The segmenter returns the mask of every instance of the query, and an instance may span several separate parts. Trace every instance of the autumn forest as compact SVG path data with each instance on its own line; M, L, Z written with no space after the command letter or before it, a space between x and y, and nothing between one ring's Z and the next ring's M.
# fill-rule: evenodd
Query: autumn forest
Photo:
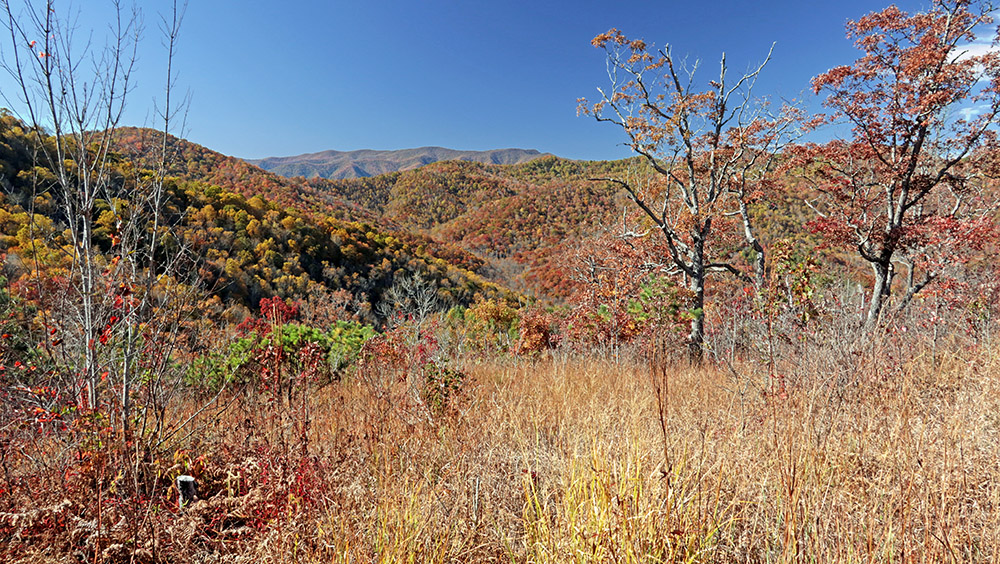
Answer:
M709 52L698 66L669 47L612 28L591 41L607 64L593 70L597 96L577 100L577 115L632 151L626 160L584 161L537 153L514 165L445 159L368 177L281 176L179 137L184 110L170 79L153 127L133 127L122 119L140 34L122 5L109 44L75 45L58 2L4 3L2 66L18 85L0 119L0 558L11 563L465 562L999 562L1000 550L1000 351L996 344L1000 291L1000 49L970 50L969 43L998 37L993 5L977 0L934 0L915 13L891 6L847 22L859 58L817 72L808 89L823 108L758 94L773 51L741 71ZM159 28L170 54L179 36L183 7L175 2Z

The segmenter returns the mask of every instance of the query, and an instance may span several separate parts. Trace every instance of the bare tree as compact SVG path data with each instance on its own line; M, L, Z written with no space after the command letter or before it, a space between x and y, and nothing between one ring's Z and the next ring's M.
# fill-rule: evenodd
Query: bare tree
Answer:
M417 322L417 331L421 327L428 317L446 308L446 304L439 295L437 286L418 273L396 277L393 283L383 295L382 299L376 308L376 313L388 321L393 322L401 317L410 318Z
M9 41L0 62L21 89L13 107L34 135L37 163L52 172L52 178L38 177L32 188L36 193L49 192L59 203L61 219L66 223L67 282L60 309L49 314L60 318L45 321L61 328L58 340L46 335L46 348L67 372L74 396L84 398L86 409L108 408L127 439L133 423L162 425L161 379L179 334L179 317L185 297L176 287L191 289L193 285L165 285L163 281L197 269L181 267L189 259L182 250L167 255L160 241L176 221L165 217L168 135L181 107L170 97L176 77L172 64L185 5L173 0L161 26L167 55L165 95L156 113L161 127L158 139L128 167L121 167L116 145L125 108L133 87L138 48L143 30L142 16L135 5L127 6L120 0L110 0L113 12L106 43L78 40L73 15L61 13L53 0L38 5L1 0ZM145 383L141 413L133 412L137 382ZM110 248L101 248L98 232L110 240Z
M73 300L79 302L77 325L81 339L76 348L80 353L88 403L96 406L99 384L96 345L98 340L100 291L98 284L99 267L94 244L95 204L99 196L112 190L115 183L110 165L113 137L125 107L126 94L131 87L139 30L138 16L123 13L121 5L116 5L116 20L112 40L99 52L91 53L89 45L79 52L73 41L74 29L58 15L53 1L47 1L38 9L24 4L19 12L8 0L3 0L11 43L3 63L21 88L21 102L26 113L23 119L41 138L50 130L53 143L38 143L43 164L52 171L69 232ZM88 60L96 61L92 69L85 71Z

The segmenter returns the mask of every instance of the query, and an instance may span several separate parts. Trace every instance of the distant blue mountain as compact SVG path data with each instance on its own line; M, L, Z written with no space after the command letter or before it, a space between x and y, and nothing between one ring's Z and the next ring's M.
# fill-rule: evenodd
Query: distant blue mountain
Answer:
M514 149L504 149L484 151L463 151L437 147L423 147L419 148L389 151L361 150L344 152L331 150L315 153L284 157L270 157L262 159L244 159L248 162L261 168L286 177L321 177L331 179L339 179L365 177L397 171L414 169L437 161L458 160L480 162L490 164L519 164L549 155L536 150Z

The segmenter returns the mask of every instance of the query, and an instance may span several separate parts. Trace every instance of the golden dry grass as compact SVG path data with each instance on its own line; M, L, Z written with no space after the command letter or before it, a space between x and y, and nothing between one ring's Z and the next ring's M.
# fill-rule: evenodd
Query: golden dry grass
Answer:
M945 357L934 371L918 363L889 375L866 364L849 380L809 376L805 365L781 394L766 379L754 376L754 365L727 369L667 369L662 433L652 370L646 366L623 366L595 360L567 359L471 366L464 393L446 414L432 416L404 392L378 391L358 378L332 384L282 410L230 410L191 447L205 455L197 471L206 499L185 512L151 520L150 547L142 558L167 561L238 562L1000 562L1000 367L986 354L973 358ZM106 550L92 552L87 561L118 560ZM48 559L29 547L22 562Z
M954 360L940 373L903 372L895 380L868 382L864 376L847 385L804 378L767 402L761 390L727 370L669 370L665 414L666 437L661 433L650 369L579 360L475 368L475 384L456 413L430 424L411 425L403 421L383 438L343 492L346 506L325 508L324 544L335 547L323 557L346 561L685 562L995 562L1000 548L997 432L1000 421L996 368ZM352 417L341 404L341 417Z

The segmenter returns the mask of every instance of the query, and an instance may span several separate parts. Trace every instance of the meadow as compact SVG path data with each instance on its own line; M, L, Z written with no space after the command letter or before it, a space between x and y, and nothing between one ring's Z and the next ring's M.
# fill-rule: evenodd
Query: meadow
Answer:
M462 381L437 403L428 392L434 380L415 380L408 366L378 363L321 386L305 386L280 395L242 390L207 400L178 399L172 417L187 422L188 438L170 457L146 459L113 436L74 446L71 431L4 446L3 554L11 562L869 562L995 562L1000 554L998 357L992 349L957 347L890 367L876 362L887 350L834 353L811 349L775 379L761 362L697 367L671 361L610 360L557 351L525 358L467 358L459 372ZM173 480L182 473L196 477L200 499L180 509Z

